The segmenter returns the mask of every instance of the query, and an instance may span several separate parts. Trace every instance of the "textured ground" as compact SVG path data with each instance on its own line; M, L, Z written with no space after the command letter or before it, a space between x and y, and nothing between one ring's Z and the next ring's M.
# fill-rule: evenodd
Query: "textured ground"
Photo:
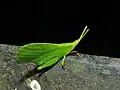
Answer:
M54 68L50 70L46 73L44 73L42 77L38 78L37 75L34 76L29 79L33 80L34 79L39 81L39 82L41 86L42 90L120 90L120 59L118 58L114 58L101 56L97 56L81 54L80 57L76 56L71 56L67 57L65 65L67 72L65 73L63 69L60 66L60 64L57 64ZM17 83L22 76L29 70L34 67L33 66L32 64L21 65L20 63L19 66L16 62L16 51L17 51L19 47L18 46L10 45L0 44L0 90L15 90L16 87L16 90L31 90L31 89L28 84L29 83L24 83L20 85L17 85Z

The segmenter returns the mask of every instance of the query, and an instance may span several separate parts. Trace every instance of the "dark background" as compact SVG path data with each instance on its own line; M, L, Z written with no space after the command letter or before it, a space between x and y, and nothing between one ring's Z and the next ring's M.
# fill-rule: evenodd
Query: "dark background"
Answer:
M18 0L16 1L12 1L1 3L0 23L0 43L3 44L18 45L22 45L35 42L36 43L48 42L51 43L57 43L70 42L76 40L79 36L86 25L87 25L89 29L90 29L88 33L75 49L76 50L81 53L93 55L98 55L116 57L120 57L119 30L118 26L113 24L113 19L117 18L115 17L117 16L113 16L113 9L112 4L109 0L109 2L105 1L104 2L94 1L89 0L89 1L82 0L75 1L77 0L69 1L61 1L55 0L57 1L43 0L30 0L28 1ZM114 26L114 30L113 31L113 26Z

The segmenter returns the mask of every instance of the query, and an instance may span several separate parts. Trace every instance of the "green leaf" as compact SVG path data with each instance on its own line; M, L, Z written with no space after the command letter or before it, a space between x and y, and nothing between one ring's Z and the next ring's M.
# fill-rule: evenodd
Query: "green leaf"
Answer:
M38 70L40 70L47 67L52 65L54 64L63 57L70 53L81 40L86 34L87 33L89 29L87 29L87 25L78 39L73 42L67 43L56 44L52 43L31 43L23 46L19 48L17 55L17 63L25 63L30 62L35 63L38 67L39 65Z

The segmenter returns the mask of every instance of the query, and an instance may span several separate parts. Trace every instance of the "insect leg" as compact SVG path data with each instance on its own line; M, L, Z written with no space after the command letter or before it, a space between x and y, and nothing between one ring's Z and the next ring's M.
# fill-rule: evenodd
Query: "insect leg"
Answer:
M72 51L67 55L72 55L77 54L75 55L79 56L81 55L77 52L79 51Z
M46 67L41 70L39 70L39 77L46 72L54 67L59 61L59 59L56 63L50 66Z
M52 68L51 66L50 68L46 68L41 71L38 76L41 77L42 75L43 74Z
M67 56L64 56L61 62L62 70L63 68L66 72L66 68L65 70L64 65L66 57Z
M23 82L30 77L38 73L37 67L33 68L35 69L30 70L20 79L19 84Z

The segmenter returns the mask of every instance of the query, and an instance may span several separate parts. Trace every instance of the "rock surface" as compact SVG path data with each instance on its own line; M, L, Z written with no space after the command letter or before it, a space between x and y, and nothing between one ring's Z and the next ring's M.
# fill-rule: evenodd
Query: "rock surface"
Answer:
M65 67L67 71L65 72L61 67L59 62L54 68L53 68L46 73L43 74L40 78L36 75L32 76L29 80L36 80L40 83L41 87L41 90L120 90L120 60L119 58L115 58L102 56L88 55L84 54L80 54L80 57L76 56L69 56L66 58ZM0 44L0 90L32 90L29 86L29 82L25 82L20 85L17 84L17 83L22 76L29 70L32 68L33 68L33 64L17 64L16 61L16 53L19 47L20 46L10 45Z

